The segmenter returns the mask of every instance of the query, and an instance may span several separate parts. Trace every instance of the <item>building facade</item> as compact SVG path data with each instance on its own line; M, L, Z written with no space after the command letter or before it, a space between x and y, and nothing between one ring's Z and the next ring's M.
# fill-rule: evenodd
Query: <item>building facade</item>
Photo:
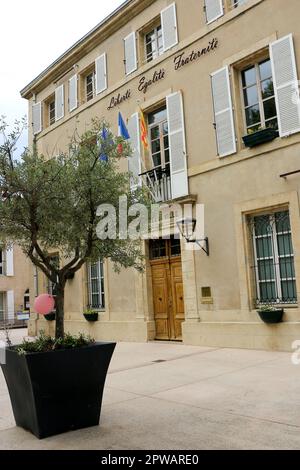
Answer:
M29 317L30 309L30 287L32 283L32 274L31 265L19 246L13 245L0 247L0 328L6 324L14 327L25 326L25 319Z
M22 91L22 96L29 101L30 139L35 138L38 150L50 158L62 151L69 151L73 134L85 132L94 117L104 118L116 134L119 111L126 119L134 153L130 160L122 163L123 171L131 170L142 184L148 185L155 200L169 204L203 204L205 209L205 235L209 241L209 257L201 250L191 250L189 245L175 238L145 241L146 269L144 275L131 270L116 274L109 262L88 265L68 283L66 302L67 329L71 332L87 331L98 339L144 341L157 339L182 341L187 344L224 347L291 350L293 341L300 339L300 312L298 304L300 293L300 241L299 190L300 116L298 76L300 65L300 35L298 21L300 6L298 0L154 0L129 0L71 48ZM285 308L284 322L277 325L265 325L257 315L257 306L268 304ZM145 117L150 147L149 154L143 150L140 132L140 109ZM52 330L53 325L31 314L30 331L34 335L40 328ZM87 306L100 312L99 321L94 324L86 323L82 314ZM36 294L53 288L38 274Z

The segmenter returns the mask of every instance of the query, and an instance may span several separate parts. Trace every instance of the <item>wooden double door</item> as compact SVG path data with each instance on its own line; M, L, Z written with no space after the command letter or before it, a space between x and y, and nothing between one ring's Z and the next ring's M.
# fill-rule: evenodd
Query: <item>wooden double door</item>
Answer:
M183 283L182 278L182 268L180 248L180 240L170 239L172 240L156 240L150 242L150 259L152 275L154 311L156 330L156 339L161 340L178 341L182 341L182 324L185 320L184 303Z

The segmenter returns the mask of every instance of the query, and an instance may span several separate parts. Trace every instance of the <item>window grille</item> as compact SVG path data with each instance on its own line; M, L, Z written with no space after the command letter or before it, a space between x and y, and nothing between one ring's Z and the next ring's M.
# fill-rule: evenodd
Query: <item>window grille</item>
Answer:
M293 304L297 303L297 294L294 261L294 255L289 213L287 210L270 214L251 217L249 224L252 241L254 265L252 267L256 288L256 304Z

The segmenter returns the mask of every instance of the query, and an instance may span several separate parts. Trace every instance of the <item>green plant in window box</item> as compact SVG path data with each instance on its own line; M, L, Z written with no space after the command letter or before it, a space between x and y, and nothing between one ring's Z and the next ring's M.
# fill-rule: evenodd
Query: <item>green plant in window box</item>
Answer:
M242 138L245 145L247 147L251 148L271 141L278 137L279 137L279 131L271 127L262 127L260 126L254 130L252 129L248 129L247 131L247 135Z
M94 322L98 321L99 313L96 311L92 309L86 309L83 313L84 316L86 320L90 322Z
M283 320L284 310L285 309L276 307L273 305L262 305L257 311L261 319L264 323L271 324L281 323Z

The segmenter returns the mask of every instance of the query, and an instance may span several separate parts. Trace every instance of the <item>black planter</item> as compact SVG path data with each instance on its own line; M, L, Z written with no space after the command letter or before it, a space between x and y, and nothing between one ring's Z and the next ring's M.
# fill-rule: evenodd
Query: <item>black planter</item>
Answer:
M243 141L246 147L250 147L251 148L256 146L262 144L269 142L273 140L279 136L279 132L277 130L270 128L266 128L245 136L243 137Z
M46 315L44 315L44 317L47 321L51 322L49 321L54 321L56 318L56 314L57 313L54 312L50 313Z
M85 318L88 322L94 322L98 321L98 318L99 316L97 312L96 313L90 314L83 314Z
M15 347L7 349L6 364L1 365L5 377L9 392L15 419L17 425L31 432L40 439L66 432L99 425L103 391L109 364L116 345L115 343L96 343L90 346L68 350L59 350L46 353L27 354L23 356L18 355Z
M283 320L284 309L279 309L277 310L271 311L264 311L258 310L258 313L262 321L268 324L272 324L281 323Z

